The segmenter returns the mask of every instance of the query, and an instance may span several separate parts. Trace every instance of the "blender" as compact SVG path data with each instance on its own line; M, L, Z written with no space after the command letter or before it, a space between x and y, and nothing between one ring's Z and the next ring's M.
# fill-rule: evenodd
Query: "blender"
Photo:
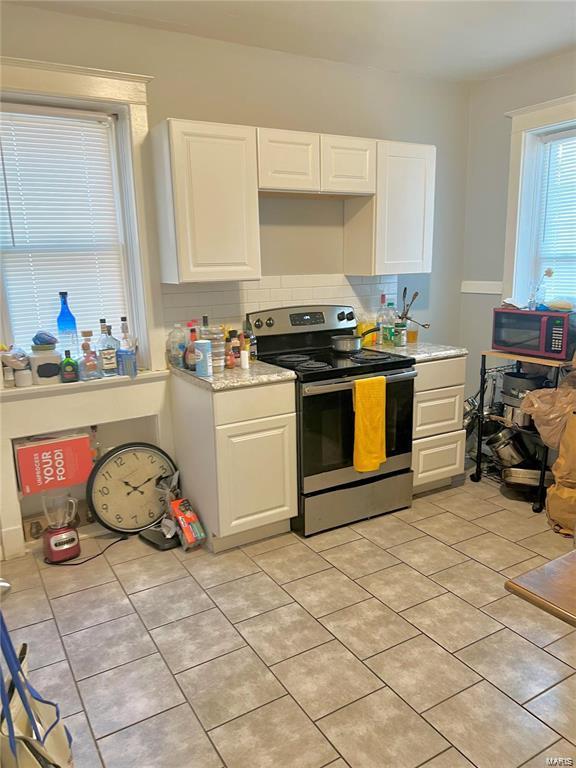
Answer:
M76 528L72 523L76 514L77 503L76 499L67 495L43 495L42 500L43 509L49 525L43 533L43 549L45 561L49 563L57 563L72 559L80 555L80 547L79 538Z

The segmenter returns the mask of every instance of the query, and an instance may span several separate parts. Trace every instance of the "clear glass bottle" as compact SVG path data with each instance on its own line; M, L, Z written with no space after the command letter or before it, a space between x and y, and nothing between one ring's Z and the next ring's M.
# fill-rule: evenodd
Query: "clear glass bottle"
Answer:
M111 326L107 325L105 319L100 319L100 324L101 334L98 343L98 350L103 376L116 376L118 373L117 351L120 345L118 340L111 335Z
M120 347L116 352L118 364L118 375L134 378L137 376L136 340L130 335L126 316L121 317L121 332Z
M81 350L82 354L78 361L79 369L79 376L81 381L100 379L103 375L101 370L100 361L96 351L93 346L92 339L93 334L91 330L86 330L81 332L82 341Z
M59 350L62 352L69 349L74 357L78 354L78 336L76 320L69 307L68 302L68 291L59 291L60 301L60 311L57 319L58 341Z

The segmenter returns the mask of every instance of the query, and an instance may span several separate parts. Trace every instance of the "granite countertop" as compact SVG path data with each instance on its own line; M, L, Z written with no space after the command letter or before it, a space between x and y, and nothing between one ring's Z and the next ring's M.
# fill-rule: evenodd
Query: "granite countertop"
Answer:
M424 342L418 342L413 344L409 344L405 347L398 348L394 348L390 346L375 345L372 349L387 351L391 351L397 354L415 358L417 363L467 356L469 351L465 348L453 346L433 344Z
M233 369L225 369L222 373L218 373L208 377L197 376L194 372L183 369L172 368L172 373L187 379L194 384L216 392L249 387L266 385L295 380L297 375L293 371L259 361L255 361L248 370L237 367Z

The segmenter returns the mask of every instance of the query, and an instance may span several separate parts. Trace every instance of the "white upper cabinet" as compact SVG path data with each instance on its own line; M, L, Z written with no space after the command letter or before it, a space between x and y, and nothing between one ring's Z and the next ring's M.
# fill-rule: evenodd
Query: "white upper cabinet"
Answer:
M314 133L258 128L258 145L259 185L260 189L304 191L320 191L320 135Z
M258 279L261 275L259 229L256 130L252 127L168 119L154 131L156 181L159 209L160 244L162 260L162 278L164 282L175 283Z
M436 150L435 146L397 142L379 141L377 160L376 229L374 274L402 274L431 272L433 232Z
M373 194L376 190L376 140L343 136L321 135L320 139L321 147L321 191L342 194Z

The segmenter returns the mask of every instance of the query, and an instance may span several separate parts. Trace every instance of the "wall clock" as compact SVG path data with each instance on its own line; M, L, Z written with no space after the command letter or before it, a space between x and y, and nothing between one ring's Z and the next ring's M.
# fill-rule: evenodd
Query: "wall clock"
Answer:
M110 530L126 533L135 533L157 523L164 514L164 509L156 489L156 483L160 478L172 475L177 470L170 457L158 447L146 443L134 442L121 445L109 451L94 465L87 483L87 501L90 509L100 523Z

